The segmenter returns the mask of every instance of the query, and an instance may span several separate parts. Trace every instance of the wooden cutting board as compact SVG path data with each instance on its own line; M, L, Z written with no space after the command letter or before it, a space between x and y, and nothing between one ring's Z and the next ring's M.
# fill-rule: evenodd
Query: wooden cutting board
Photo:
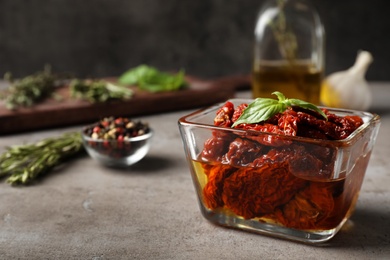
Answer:
M224 101L233 97L236 90L245 88L249 85L248 76L234 76L213 80L203 80L193 77L188 77L187 80L189 84L187 88L177 91L154 93L139 90L134 87L134 94L131 99L123 101L110 101L102 103L91 103L86 101L69 98L69 87L58 88L57 93L63 98L59 100L50 98L45 100L40 103L28 108L22 108L12 111L5 108L4 103L0 103L0 135L12 134L21 132L89 123L96 121L109 116L121 116L132 117L174 111L201 107Z

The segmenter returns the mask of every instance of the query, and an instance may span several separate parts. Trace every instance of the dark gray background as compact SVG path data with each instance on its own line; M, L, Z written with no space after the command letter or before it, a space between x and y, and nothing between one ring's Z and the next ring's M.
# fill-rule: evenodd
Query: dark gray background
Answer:
M184 68L188 74L209 78L233 74L249 73L251 65L253 31L257 13L263 1L257 0L166 0L162 1L154 0L0 0L0 74L10 71L16 76L23 76L42 69L45 63L50 63L56 72L71 72L80 77L97 77L118 75L127 69L142 64L149 64L164 70L173 70ZM360 48L373 53L374 61L367 74L367 79L378 81L390 80L389 66L390 52L390 13L385 0L358 1L354 0L311 0L321 15L327 35L326 48L326 73L346 69L352 65Z

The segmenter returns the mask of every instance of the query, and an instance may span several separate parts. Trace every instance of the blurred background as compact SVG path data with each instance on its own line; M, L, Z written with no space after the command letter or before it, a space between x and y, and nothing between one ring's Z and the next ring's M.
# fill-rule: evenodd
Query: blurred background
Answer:
M0 74L10 71L16 77L21 77L43 69L44 64L50 64L54 72L69 72L78 77L95 77L116 76L128 69L141 64L151 65L163 70L176 70L184 67L187 74L207 78L212 78L237 74L249 74L251 69L253 33L257 12L264 1L258 0L199 0L195 1L169 0L162 1L150 0L0 0ZM326 33L326 74L349 68L354 63L358 50L366 50L372 53L374 60L367 73L367 79L373 81L383 81L390 80L390 49L390 37L388 33L390 25L390 17L385 0L356 1L352 0L312 0L322 19Z

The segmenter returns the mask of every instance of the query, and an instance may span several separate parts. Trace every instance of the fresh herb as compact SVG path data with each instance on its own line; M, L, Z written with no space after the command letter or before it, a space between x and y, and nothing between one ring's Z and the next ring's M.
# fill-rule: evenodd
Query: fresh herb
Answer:
M177 74L171 74L162 72L155 68L145 65L141 65L137 67L129 70L120 76L118 80L119 83L127 85L137 85L140 89L152 92L173 91L177 90L186 85L184 70L180 70Z
M248 106L237 120L232 126L233 127L240 124L245 123L249 124L262 122L270 118L276 114L284 112L288 107L297 106L306 109L314 111L318 113L326 119L328 118L325 113L320 109L316 106L308 102L303 101L298 99L287 99L282 93L278 92L271 93L278 97L278 100L269 98L258 98L248 105Z
M5 104L7 109L16 109L22 107L27 107L31 106L42 99L50 95L54 92L55 86L56 77L51 72L50 66L46 66L42 72L38 72L32 75L30 75L19 80L13 80L11 73L6 73L4 78L11 83L10 87L4 92L1 98L5 100Z
M7 182L11 184L26 184L30 183L40 175L46 173L53 168L65 160L83 150L81 134L77 132L73 133L66 133L59 137L55 138L46 138L35 144L20 145L7 148L7 151L0 155L0 177L9 176Z
M109 82L102 80L83 80L73 79L70 84L70 89L71 97L82 99L86 100L93 103L98 102L104 102L110 99L127 99L131 98L133 94L132 90L126 87L113 84Z
M283 0L277 0L277 4L279 12L275 20L270 22L269 25L273 32L275 38L278 44L279 50L284 58L291 63L291 64L295 62L298 45L296 37L294 33L288 25L286 19L284 9L286 2Z

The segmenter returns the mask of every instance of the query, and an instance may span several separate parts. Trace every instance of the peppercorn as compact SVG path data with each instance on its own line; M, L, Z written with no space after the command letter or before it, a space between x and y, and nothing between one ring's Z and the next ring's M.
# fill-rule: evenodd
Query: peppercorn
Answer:
M84 134L89 136L95 140L103 140L103 142L99 144L92 142L96 150L99 150L99 152L107 154L113 157L119 158L125 156L131 148L129 141L131 138L143 135L149 133L150 130L148 124L144 123L140 121L134 121L128 118L118 117L119 118L110 117L106 117L101 120L95 124L89 127L84 130Z

